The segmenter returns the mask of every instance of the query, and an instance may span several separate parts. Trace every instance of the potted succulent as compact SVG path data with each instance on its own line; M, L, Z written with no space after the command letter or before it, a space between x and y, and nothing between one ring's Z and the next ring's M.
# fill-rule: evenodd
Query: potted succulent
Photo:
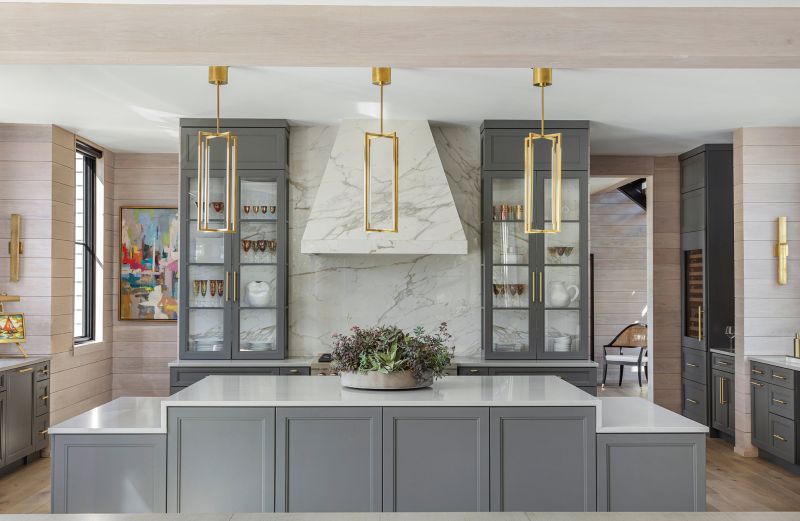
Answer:
M446 344L453 337L448 333L446 323L442 323L434 333L426 333L422 327L415 328L410 334L395 326L378 326L370 328L353 327L350 334L334 334L334 343L332 353L332 368L340 374L342 386L365 389L412 389L430 386L435 378L443 377L450 362L450 350Z

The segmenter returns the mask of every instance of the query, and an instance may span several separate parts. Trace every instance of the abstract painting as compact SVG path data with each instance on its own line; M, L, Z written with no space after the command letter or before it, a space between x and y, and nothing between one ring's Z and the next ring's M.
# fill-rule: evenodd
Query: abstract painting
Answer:
M121 207L120 212L120 245L119 320L176 320L178 312L179 250L179 222L177 208L151 207Z
M0 312L0 343L21 343L25 341L25 336L24 317L22 313L4 313Z

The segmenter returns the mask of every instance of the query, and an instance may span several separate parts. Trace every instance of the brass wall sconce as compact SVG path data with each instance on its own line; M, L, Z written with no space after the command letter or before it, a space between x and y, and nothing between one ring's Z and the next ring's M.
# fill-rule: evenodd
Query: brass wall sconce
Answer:
M398 193L399 171L399 141L396 132L384 132L383 104L383 87L391 84L391 67L372 67L372 84L380 87L380 129L379 133L365 132L364 143L364 228L366 232L379 232L398 233ZM376 228L370 223L371 207L370 180L371 180L372 158L371 152L373 143L379 140L390 140L392 151L392 226L385 228Z
M778 273L777 280L779 285L786 285L788 282L788 264L787 259L789 254L787 232L787 217L784 216L777 219L777 229L778 241L775 247L775 251L774 255L778 258Z
M20 278L20 257L23 253L23 244L21 240L21 214L11 214L10 219L11 228L10 233L10 240L8 244L8 252L10 256L10 271L9 278L11 282L18 282Z

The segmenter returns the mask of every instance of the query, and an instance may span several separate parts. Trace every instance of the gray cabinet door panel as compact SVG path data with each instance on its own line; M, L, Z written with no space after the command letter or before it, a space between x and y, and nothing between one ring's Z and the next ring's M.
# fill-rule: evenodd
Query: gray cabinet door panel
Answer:
M796 463L797 459L796 446L797 442L796 437L796 424L794 420L790 420L772 413L769 414L770 436L770 445L767 451L791 463Z
M287 133L285 129L277 128L220 128L221 131L231 130L237 136L238 146L238 167L243 170L254 169L284 169L287 162ZM201 128L183 127L181 131L182 145L181 168L190 169L198 167L198 133L201 130L214 132L215 128ZM212 140L211 152L212 156L211 167L215 169L225 168L225 154L224 139Z
M540 407L536 408L512 407L491 408L491 511L534 511L538 512L559 511L594 511L596 507L595 407Z
M35 406L35 416L39 416L49 413L49 407L50 398L49 393L50 385L49 380L44 380L35 382L35 392L34 396Z
M707 357L705 351L684 347L682 348L683 366L683 377L703 385L706 384L707 363L706 362Z
M705 436L701 434L648 434L598 434L597 439L597 510L605 512L659 512L706 511L705 460Z
M317 407L299 408L278 408L276 412L276 467L275 506L277 512L344 512L381 511L381 409L374 407Z
M685 193L705 187L705 154L701 153L681 161L681 193Z
M681 233L687 233L705 230L705 189L699 189L681 195Z
M489 511L489 409L473 407L402 408L386 407L384 411L383 428L383 511L418 512Z
M751 378L750 384L751 390L750 396L751 402L751 440L754 446L764 449L769 449L771 443L771 439L769 417L769 407L770 393L769 384Z
M106 435L93 434L89 435L53 435L52 504L52 513L162 513L166 511L166 436L157 434L135 435Z
M524 167L524 141L530 132L540 133L540 127L528 129L493 129L489 132L485 132L483 143L484 160L483 165L483 170L517 170L522 171ZM545 128L545 133L562 133L562 170L587 170L589 163L589 133L587 129L551 129ZM545 140L536 140L534 151L534 163L536 169L546 169L550 167L550 142Z
M682 390L683 400L682 415L704 425L708 425L707 402L707 386L682 378Z
M0 394L0 469L5 464L6 444L5 428L6 422L6 409L7 405L6 396L6 392L2 391Z
M168 413L168 499L167 508L169 513L203 512L207 513L228 512L272 512L274 508L274 490L275 410L271 408L256 408L172 407Z
M34 373L31 367L10 370L7 374L6 415L7 424L5 428L5 463L11 463L20 458L28 455L34 451L35 439L33 430L34 410Z

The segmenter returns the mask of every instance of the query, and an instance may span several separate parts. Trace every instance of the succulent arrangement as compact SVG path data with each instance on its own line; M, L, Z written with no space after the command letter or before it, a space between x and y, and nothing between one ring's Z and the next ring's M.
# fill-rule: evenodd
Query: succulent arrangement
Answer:
M408 371L417 379L443 377L450 362L451 352L447 344L452 337L447 330L447 324L443 322L434 332L428 333L421 327L416 327L410 334L397 327L384 325L367 328L355 326L351 328L351 335L338 333L333 335L332 368L339 372L355 372L360 373L375 372L386 374Z

